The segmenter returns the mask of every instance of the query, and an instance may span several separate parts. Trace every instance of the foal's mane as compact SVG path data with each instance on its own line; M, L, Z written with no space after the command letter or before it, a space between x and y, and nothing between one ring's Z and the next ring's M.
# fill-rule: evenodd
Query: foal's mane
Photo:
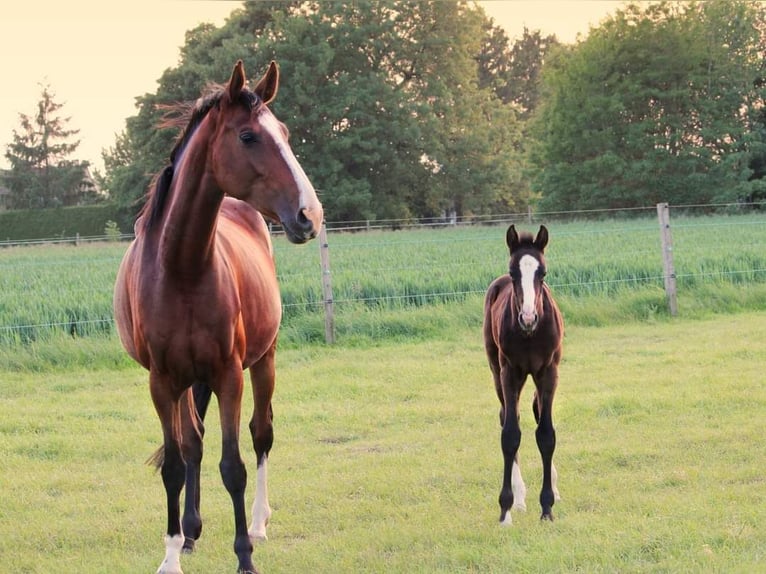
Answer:
M182 154L196 130L213 107L218 108L221 100L226 92L227 86L216 84L209 84L199 99L194 102L183 102L167 105L162 105L157 106L165 112L158 125L159 129L170 128L182 128L170 154L170 163L153 177L146 194L145 203L139 214L139 224L142 230L147 231L163 216L166 201L175 172L177 160ZM240 93L239 103L252 112L263 103L257 94L244 87Z

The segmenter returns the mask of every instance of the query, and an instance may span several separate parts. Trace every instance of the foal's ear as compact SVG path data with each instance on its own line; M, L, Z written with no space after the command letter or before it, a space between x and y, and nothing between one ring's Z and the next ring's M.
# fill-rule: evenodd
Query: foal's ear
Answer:
M246 82L244 67L242 60L238 60L233 69L231 77L228 84L228 92L230 101L234 102L238 100L240 94Z
M543 252L548 242L549 237L548 236L548 232L547 228L543 225L541 225L537 235L534 242L535 246L542 252Z
M260 97L264 104L269 104L277 96L279 81L279 69L275 61L271 61L267 70L263 77L259 80L254 89L254 92Z
M511 224L508 229L506 235L506 243L511 253L517 248L520 242L518 233L516 232L514 224Z

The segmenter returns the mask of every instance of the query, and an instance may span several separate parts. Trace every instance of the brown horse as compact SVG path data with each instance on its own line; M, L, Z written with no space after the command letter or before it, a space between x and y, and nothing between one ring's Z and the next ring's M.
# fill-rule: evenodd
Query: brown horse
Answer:
M287 142L287 129L267 107L278 91L279 73L274 61L252 91L247 86L242 61L238 61L226 86L215 86L191 108L185 118L186 125L172 152L170 165L160 173L135 226L136 237L123 259L115 285L114 312L120 338L129 355L148 370L151 396L162 427L164 443L156 458L167 495L166 553L158 573L181 573L179 554L192 549L203 528L199 512L203 419L212 392L218 398L222 431L221 476L233 502L235 525L234 549L240 573L254 573L251 539L265 538L270 511L267 494L267 461L273 438L271 402L275 377L275 349L281 317L281 305L269 232L263 216L281 223L290 242L303 243L317 236L324 213L313 188ZM258 463L252 525L247 529L244 495L248 476L239 449L240 410L243 391L243 369L250 369L255 409L249 425ZM180 492L186 484L183 524L180 519Z
M543 464L543 482L540 498L543 519L553 520L552 507L558 496L556 470L552 463L556 440L552 419L552 406L558 380L558 367L562 353L563 323L562 316L544 280L546 265L543 253L548 241L548 230L542 225L535 238L528 234L519 235L512 224L507 231L506 240L510 253L509 273L494 280L489 287L485 299L484 322L483 330L485 347L500 403L501 443L504 460L503 483L499 498L501 524L511 525L511 507L525 511L526 488L522 479L517 456L521 438L519 419L519 397L528 375L532 375L536 388L533 403L533 411L537 423L536 438Z

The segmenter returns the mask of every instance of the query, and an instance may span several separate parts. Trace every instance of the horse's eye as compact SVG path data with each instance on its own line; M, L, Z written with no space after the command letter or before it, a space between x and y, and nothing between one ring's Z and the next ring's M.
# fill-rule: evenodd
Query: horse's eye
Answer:
M254 132L250 131L246 131L239 134L240 141L246 145L249 145L258 142L258 136Z

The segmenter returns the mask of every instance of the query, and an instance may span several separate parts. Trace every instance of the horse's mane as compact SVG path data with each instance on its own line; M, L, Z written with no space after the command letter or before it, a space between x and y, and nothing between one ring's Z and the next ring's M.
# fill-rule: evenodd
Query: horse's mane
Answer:
M139 214L140 227L147 232L163 215L166 201L175 172L176 162L189 142L198 127L212 108L218 107L227 87L219 84L210 84L205 90L202 96L195 102L184 102L168 105L159 105L158 108L164 110L164 114L158 125L159 129L170 128L183 128L177 138L170 154L170 163L153 177L146 194L144 205ZM260 98L253 92L245 88L240 93L240 103L248 109L253 111L261 102Z

